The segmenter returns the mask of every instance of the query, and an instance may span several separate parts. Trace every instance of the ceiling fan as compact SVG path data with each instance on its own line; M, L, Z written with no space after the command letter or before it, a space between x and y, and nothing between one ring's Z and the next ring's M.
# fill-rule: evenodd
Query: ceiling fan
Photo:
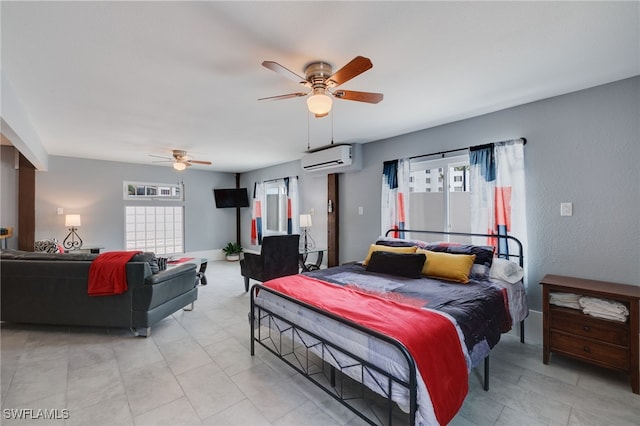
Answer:
M158 163L161 162L173 162L173 168L180 171L185 170L189 166L193 164L211 165L212 163L209 161L204 161L191 159L184 150L172 150L172 158L159 156L150 154L150 156L163 159L164 160L153 161Z
M373 67L372 63L369 58L358 56L334 73L331 65L325 62L319 61L308 64L305 69L305 78L273 61L262 61L263 66L288 78L310 89L308 92L300 92L263 98L257 100L279 100L310 95L307 100L308 110L318 118L327 116L332 107L332 99L331 94L334 98L370 103L379 103L383 98L383 94L379 93L364 92L335 89L339 86Z

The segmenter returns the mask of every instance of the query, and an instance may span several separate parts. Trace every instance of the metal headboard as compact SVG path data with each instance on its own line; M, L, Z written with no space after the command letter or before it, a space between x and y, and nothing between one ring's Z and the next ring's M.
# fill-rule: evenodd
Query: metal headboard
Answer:
M519 239L509 235L486 234L476 233L453 232L443 231L417 230L405 229L390 229L386 231L385 236L388 237L390 233L400 232L407 233L418 233L440 235L469 236L511 240L516 243L518 250L518 254L504 254L501 256L507 256L510 258L517 258L518 260L519 266L524 267L524 261L523 246Z

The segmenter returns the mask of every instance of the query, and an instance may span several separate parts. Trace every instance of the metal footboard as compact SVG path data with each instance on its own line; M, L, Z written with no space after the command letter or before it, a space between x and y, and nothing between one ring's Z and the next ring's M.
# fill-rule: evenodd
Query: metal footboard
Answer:
M255 343L259 344L275 355L347 408L371 425L415 424L417 405L417 383L415 362L406 347L400 342L390 337L372 330L266 287L256 283L251 290L251 309L250 313L251 337L251 355L255 355ZM350 352L334 342L329 341L272 311L255 303L258 292L268 292L342 324L394 346L404 358L409 371L408 381L393 374ZM374 398L384 398L384 404L376 403L376 407L385 406L384 412L379 412L367 406L367 401L372 398L373 392L367 397L368 390L363 384L355 391L349 378L356 378L357 382L364 383L365 376L374 379L378 388ZM400 413L392 399L392 389L398 386L406 389L409 396L409 414ZM336 375L336 370L341 374Z

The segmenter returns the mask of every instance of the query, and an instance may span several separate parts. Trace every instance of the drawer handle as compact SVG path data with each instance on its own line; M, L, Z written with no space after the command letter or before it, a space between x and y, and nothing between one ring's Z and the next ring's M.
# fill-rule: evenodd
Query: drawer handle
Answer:
M588 353L590 353L590 347L588 346L584 346L583 350Z
M583 328L584 331L589 332L590 332L590 327L588 325L584 325Z

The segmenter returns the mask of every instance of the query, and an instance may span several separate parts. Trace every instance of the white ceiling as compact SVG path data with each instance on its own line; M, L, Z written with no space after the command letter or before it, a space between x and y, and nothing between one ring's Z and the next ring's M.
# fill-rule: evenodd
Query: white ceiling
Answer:
M212 160L208 170L242 172L297 159L307 149L335 142L370 142L613 81L640 74L639 1L618 2L98 2L1 2L3 71L48 153L54 155L152 164L149 154L168 155L175 148L187 150L195 159ZM311 61L324 60L339 68L357 55L369 57L375 67L343 85L343 89L384 93L384 100L376 105L335 99L333 113L325 119L309 118L304 98L257 102L258 98L300 91L303 87L261 66L262 60L273 60L298 73Z

